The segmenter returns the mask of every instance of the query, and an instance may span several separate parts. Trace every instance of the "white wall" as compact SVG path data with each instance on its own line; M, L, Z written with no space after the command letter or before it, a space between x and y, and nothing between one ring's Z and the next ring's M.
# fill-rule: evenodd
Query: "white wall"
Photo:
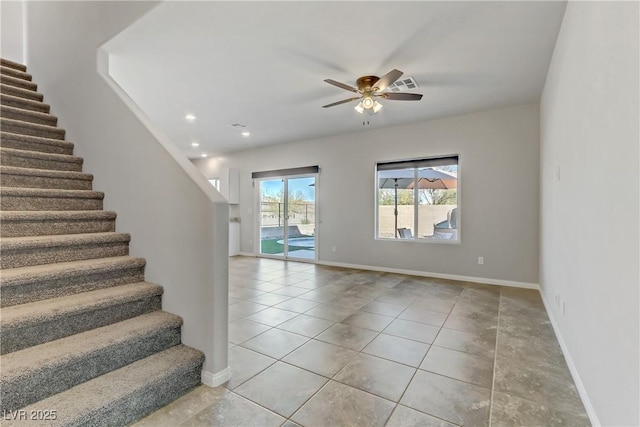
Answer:
M67 139L76 144L75 154L84 157L84 170L95 175L94 189L106 192L105 209L118 212L117 230L132 233L131 254L147 258L146 278L164 286L163 308L184 317L183 342L206 352L205 371L212 375L222 372L227 368L227 246L228 206L222 197L200 176L201 183L196 183L171 155L167 152L99 75L96 70L97 48L152 8L156 3L132 2L57 2L27 2L28 53L29 69L48 103L52 104L52 114L59 116L61 126L67 130ZM199 175L190 163L186 162L194 174ZM226 226L217 229L216 221Z
M491 279L513 283L537 284L538 280L539 108L536 103L389 128L365 131L339 136L257 149L194 162L208 178L216 177L221 169L230 167L240 169L241 251L254 253L254 217L249 211L254 205L251 172L265 170L316 165L321 167L318 189L319 216L318 247L320 261ZM374 164L379 161L449 154L460 154L460 173L462 244L419 243L403 241L375 241L374 236ZM477 265L478 256L484 256L485 265ZM332 245L337 247L336 253L331 252Z
M540 282L547 308L553 318L593 423L614 426L636 426L640 424L639 411L639 258L639 59L638 30L639 14L637 2L569 2L541 100L541 249ZM555 302L557 294L566 305L566 315ZM560 178L555 177L560 167Z
M25 45L24 40L24 35L25 31L23 19L24 5L24 1L0 1L0 26L1 30L0 39L0 54L2 58L25 64L24 49Z

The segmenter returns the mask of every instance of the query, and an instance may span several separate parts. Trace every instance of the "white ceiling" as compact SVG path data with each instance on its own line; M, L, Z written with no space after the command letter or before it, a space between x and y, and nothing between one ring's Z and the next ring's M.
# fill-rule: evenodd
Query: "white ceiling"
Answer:
M414 92L425 94L420 102L383 101L384 109L370 119L369 128L388 126L514 104L534 102L539 99L566 4L562 2L483 2L397 2L182 2L163 2L106 45L109 52L112 75L163 132L191 158L202 154L217 155L253 147L346 133L363 129L362 116L353 110L354 102L326 109L320 106L355 95L323 82L329 78L354 86L357 77L370 74L381 76L396 67L414 78L421 87ZM242 123L249 127L252 135L246 139L232 123ZM188 113L196 114L198 120L189 124L183 117ZM193 139L201 144L197 149L190 147Z

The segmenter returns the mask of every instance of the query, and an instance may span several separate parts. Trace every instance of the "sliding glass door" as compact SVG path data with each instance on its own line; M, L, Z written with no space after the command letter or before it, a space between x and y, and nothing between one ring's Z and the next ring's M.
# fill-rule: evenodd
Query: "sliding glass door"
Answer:
M315 176L289 178L285 180L287 188L287 200L286 209L287 231L286 242L287 254L289 258L294 258L312 260L316 260L316 217L315 213L316 209L315 193L316 187L316 181Z
M279 258L316 261L316 175L263 179L258 181L259 185L259 229L260 255Z
M284 237L285 226L284 179L269 179L259 181L259 190L260 202L259 206L260 254L274 256L284 256L284 246L282 240Z

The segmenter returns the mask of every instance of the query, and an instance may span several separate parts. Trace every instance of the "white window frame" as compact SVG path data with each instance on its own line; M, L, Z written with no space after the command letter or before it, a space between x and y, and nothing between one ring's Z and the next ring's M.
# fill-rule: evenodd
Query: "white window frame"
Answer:
M462 243L462 210L461 173L461 156L458 154L445 155L387 161L379 161L374 164L374 200L375 222L374 239L379 241L394 242L419 243L458 244ZM405 167L414 169L414 175L413 180L417 182L419 168L431 164L436 165L438 161L445 161L456 158L457 172L457 181L456 186L457 196L456 239L443 239L424 237L418 236L419 218L419 188L414 188L414 223L413 227L414 233L411 238L385 237L379 237L380 228L379 207L380 194L379 196L379 166L392 167L396 164L398 169Z

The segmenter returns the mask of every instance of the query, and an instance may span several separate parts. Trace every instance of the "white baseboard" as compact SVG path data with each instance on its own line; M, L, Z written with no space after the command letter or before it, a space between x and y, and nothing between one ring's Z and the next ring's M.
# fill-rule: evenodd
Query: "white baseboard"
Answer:
M539 291L546 311L549 318L556 337L563 353L564 357L581 399L591 423L594 426L599 426L601 425L598 419L597 415L582 381L561 333L561 332L548 303L542 291Z
M347 268L385 272L418 276L471 282L476 283L531 289L539 290L539 285L535 283L522 282L496 279L457 275L437 273L421 271L383 267L342 263L323 261L318 261L318 264L323 265Z
M202 372L201 380L203 384L212 387L216 387L226 382L230 379L230 371L229 367L228 367L216 373L215 374L204 370Z
M252 257L256 257L258 256L254 253L244 252L239 252L238 255L241 256Z
M493 285L514 287L528 289L540 290L539 284L535 283L513 281L498 279L487 278L468 276L437 273L404 269L399 269L366 265L333 262L318 260L316 264L321 265L348 268L402 274L425 277L439 278L443 279L454 280ZM257 257L258 255L254 253L245 252L241 252L237 255L249 257Z

